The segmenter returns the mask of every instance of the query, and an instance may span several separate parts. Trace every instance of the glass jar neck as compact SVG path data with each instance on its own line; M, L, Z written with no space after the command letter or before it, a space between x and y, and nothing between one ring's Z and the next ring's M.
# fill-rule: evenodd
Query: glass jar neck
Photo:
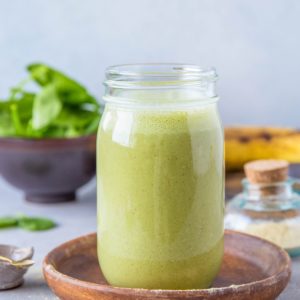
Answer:
M163 106L178 105L183 106L196 104L205 104L215 103L218 99L216 92L216 84L217 76L214 68L204 69L197 66L190 65L170 64L144 64L142 65L124 65L111 67L106 70L106 79L104 83L106 89L105 93L104 100L110 103L143 105L158 105Z

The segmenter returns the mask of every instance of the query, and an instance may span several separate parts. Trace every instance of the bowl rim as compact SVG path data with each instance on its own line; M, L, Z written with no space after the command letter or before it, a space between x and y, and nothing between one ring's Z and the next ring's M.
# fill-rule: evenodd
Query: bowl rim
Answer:
M12 137L0 137L0 147L14 147L16 148L26 146L26 147L30 147L47 146L51 147L52 146L72 146L81 145L84 143L94 142L97 138L97 134L92 134L90 135L83 136L68 138L40 138L34 139L34 138Z
M284 264L281 269L281 271L273 275L260 280L247 283L244 284L232 285L225 287L219 287L204 289L171 290L132 288L116 287L109 285L87 282L67 275L58 271L50 261L51 257L55 252L84 238L89 238L95 235L96 233L87 234L68 241L51 250L46 256L43 261L43 270L44 276L48 284L48 278L56 280L57 282L62 281L68 284L81 288L92 289L101 292L110 293L116 295L124 295L133 294L137 297L153 298L154 297L160 298L171 297L181 297L186 298L198 296L224 296L239 292L240 293L246 293L253 289L254 285L256 288L261 287L266 288L284 282L283 289L290 278L291 274L291 260L288 254L285 250L273 243L255 236L248 234L232 230L225 229L224 234L231 236L236 234L250 238L259 240L263 243L274 248L274 249L283 260Z

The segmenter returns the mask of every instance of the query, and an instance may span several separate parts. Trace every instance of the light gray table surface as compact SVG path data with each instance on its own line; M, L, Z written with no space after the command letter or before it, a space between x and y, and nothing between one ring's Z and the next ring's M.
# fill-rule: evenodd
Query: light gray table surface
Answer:
M8 215L18 213L49 217L56 221L60 225L56 228L45 232L29 232L18 229L6 229L0 231L0 244L10 244L20 246L33 246L35 249L34 259L36 263L28 272L25 277L25 284L18 288L6 291L0 291L0 300L23 300L27 299L34 300L50 300L57 299L47 286L43 278L41 267L44 256L53 248L66 241L75 237L96 231L96 189L94 180L78 192L78 201L66 203L46 205L26 203L22 198L22 194L7 184L0 178L0 215ZM280 300L300 300L300 258L293 259L293 272L291 281L286 289L279 297Z

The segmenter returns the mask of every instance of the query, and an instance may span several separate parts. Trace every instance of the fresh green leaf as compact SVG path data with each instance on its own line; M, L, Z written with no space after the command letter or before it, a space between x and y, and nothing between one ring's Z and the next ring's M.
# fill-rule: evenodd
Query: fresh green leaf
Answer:
M34 101L35 95L31 93L29 93L23 92L19 100L13 102L17 107L21 122L23 123L27 123L31 120L32 116L33 105Z
M44 131L42 135L43 137L52 138L57 138L66 137L66 129L61 127L53 126L51 125Z
M97 112L90 111L65 107L61 112L57 118L53 123L54 125L61 126L72 126L83 127L92 122L94 119L99 117L99 113Z
M1 105L0 107L0 136L5 137L13 136L16 134L15 131L11 117L11 115L10 111L5 109L1 109Z
M0 219L0 229L3 228L13 227L17 226L18 222L18 219L14 217L3 217L1 218Z
M53 123L54 126L65 129L65 137L74 137L83 135L94 134L97 130L100 119L100 116L99 112L96 112L79 109L71 108L63 108L60 114Z
M28 217L20 217L18 220L18 226L26 230L33 231L49 230L50 229L56 227L56 223L51 220L46 218Z
M95 98L89 94L85 88L81 85L72 79L66 76L60 72L44 64L40 64L32 64L27 67L28 71L30 72L32 77L38 84L42 86L46 86L50 84L54 86L64 103L72 105L79 105L85 103L90 103L99 108L99 105Z
M56 226L56 224L51 220L46 218L30 217L29 217L22 215L14 217L13 216L1 217L0 220L0 228L17 227L17 226L26 230L34 231L47 230L52 228Z
M19 83L19 84L15 86L10 89L10 94L9 98L11 101L16 100L20 100L18 99L23 98L25 92L24 89L26 84L32 80L30 77L23 80Z
M26 129L26 125L29 121L31 119L32 113L33 99L33 95L29 93L22 93L22 95L19 95L19 100L1 101L0 104L0 136L24 136Z
M98 116L93 119L88 125L85 129L85 134L87 135L95 133L97 131L101 117L99 114Z
M61 110L62 106L61 102L56 92L56 88L52 85L49 85L44 88L39 94L37 94L34 101L33 110L32 125L34 129L39 129L43 128L51 123L59 114Z
M36 81L39 85L44 86L49 85L47 84L53 83L54 80L53 75L52 69L43 64L35 63L36 64L31 64L27 66L27 69L31 75L31 78Z
M79 129L76 129L76 127L70 127L66 129L65 134L66 137L71 138L77 137L83 134L82 133Z
M21 123L20 117L18 112L18 108L17 104L13 103L10 105L11 115L12 120L15 130L17 136L21 136L23 132L24 129Z

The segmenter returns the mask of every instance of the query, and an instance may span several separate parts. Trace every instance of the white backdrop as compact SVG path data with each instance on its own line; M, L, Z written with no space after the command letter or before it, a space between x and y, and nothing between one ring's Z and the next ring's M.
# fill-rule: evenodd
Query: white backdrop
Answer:
M170 0L0 0L0 99L7 95L8 88L24 76L24 65L34 61L43 61L65 71L87 85L96 96L100 97L103 91L101 84L105 67L112 64L142 62L184 62L216 67L220 76L219 87L221 113L225 124L262 124L296 126L300 127L300 105L298 92L300 84L300 1L294 0Z

